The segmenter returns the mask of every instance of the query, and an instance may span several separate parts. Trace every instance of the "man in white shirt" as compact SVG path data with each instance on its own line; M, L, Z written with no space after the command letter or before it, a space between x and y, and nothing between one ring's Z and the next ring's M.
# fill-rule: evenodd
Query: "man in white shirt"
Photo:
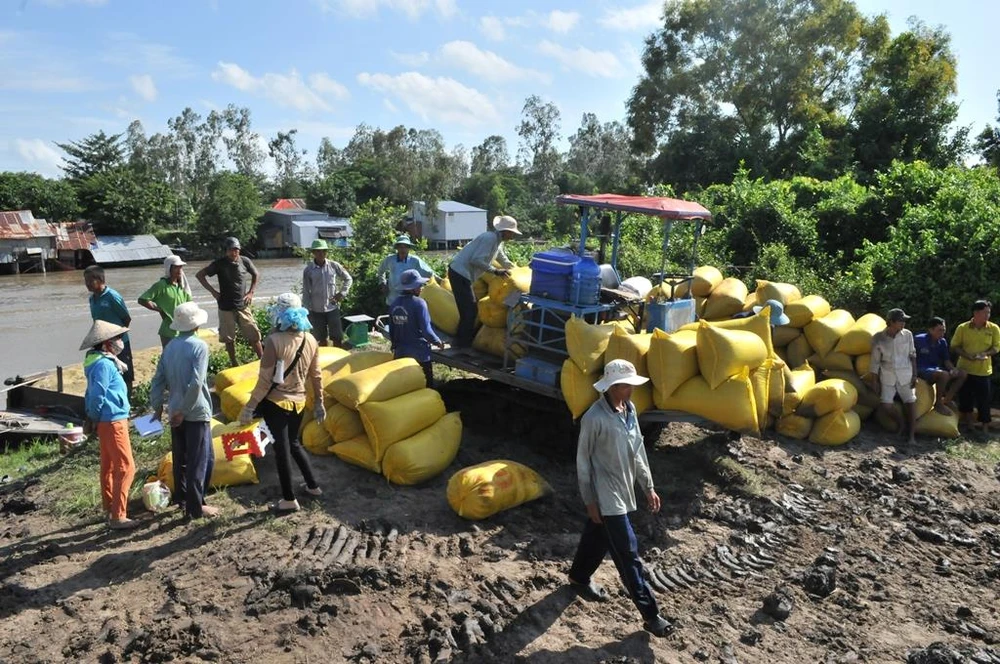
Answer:
M328 342L337 347L343 347L343 334L340 305L350 290L353 280L351 276L340 263L327 259L328 245L324 239L316 239L311 246L314 259L305 266L303 273L302 303L309 313L309 320L312 325L312 333L316 338L320 346L326 346Z
M913 335L905 326L910 317L901 309L895 308L888 312L886 329L874 335L872 340L871 369L876 390L880 393L880 407L895 422L911 444L915 443L916 397L915 389L917 380L916 357ZM906 414L906 422L902 421L893 403L897 393L903 403Z

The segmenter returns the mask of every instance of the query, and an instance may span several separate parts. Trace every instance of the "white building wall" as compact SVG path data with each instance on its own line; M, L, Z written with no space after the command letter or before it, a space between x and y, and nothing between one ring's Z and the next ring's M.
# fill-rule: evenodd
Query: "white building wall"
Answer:
M476 237L487 229L486 212L464 212L446 213L443 224L445 240L450 241L468 241ZM439 213L439 217L444 213Z

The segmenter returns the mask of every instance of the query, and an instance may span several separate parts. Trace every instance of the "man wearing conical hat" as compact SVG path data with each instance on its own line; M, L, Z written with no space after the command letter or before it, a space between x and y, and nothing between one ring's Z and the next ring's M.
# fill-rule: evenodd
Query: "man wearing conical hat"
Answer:
M118 358L126 346L123 338L129 328L100 320L95 320L80 347L86 354L83 365L87 384L85 395L85 408L88 419L95 424L100 448L100 481L103 510L107 513L109 527L113 529L128 529L140 525L127 517L128 494L135 474L135 470L130 441L128 421L130 410L127 387L123 375L128 367Z

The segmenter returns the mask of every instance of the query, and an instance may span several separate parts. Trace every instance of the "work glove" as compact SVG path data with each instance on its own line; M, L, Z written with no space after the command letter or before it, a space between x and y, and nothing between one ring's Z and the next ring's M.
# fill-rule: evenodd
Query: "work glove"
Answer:
M238 418L238 422L242 425L248 425L254 418L253 414L253 410L248 405L241 410Z
M325 407L322 402L317 402L314 407L314 416L316 421L321 422L325 420L326 415L326 411Z

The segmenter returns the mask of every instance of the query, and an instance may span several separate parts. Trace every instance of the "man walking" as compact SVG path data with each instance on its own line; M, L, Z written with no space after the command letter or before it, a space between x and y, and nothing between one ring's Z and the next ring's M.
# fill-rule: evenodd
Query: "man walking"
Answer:
M88 300L93 321L104 321L127 329L131 323L131 317L123 298L115 289L107 286L104 268L98 265L92 265L84 270L85 286L91 294ZM134 370L132 352L129 336L126 332L122 337L125 346L116 358L126 366L123 376L128 395L131 395L134 379Z
M985 299L974 302L971 320L962 323L957 327L950 346L959 356L957 367L968 374L966 381L959 395L959 411L963 420L971 424L972 428L986 433L991 421L991 410L992 388L991 381L993 356L1000 350L1000 327L990 321L991 311L991 303ZM973 407L978 411L978 423L971 423Z
M325 240L317 239L311 245L313 260L307 264L303 272L302 302L307 310L313 333L320 346L326 346L328 341L337 347L343 347L343 332L340 305L348 293L353 281L352 277L340 263L327 259L329 247Z
M164 404L164 391L169 392L168 416L171 429L174 490L174 500L184 511L188 518L212 517L218 515L218 508L205 504L205 498L214 466L214 454L211 435L212 400L207 381L208 358L209 352L207 344L194 333L208 321L208 314L193 301L179 305L175 310L171 328L180 334L163 349L150 389L150 403L156 419L162 419Z
M660 615L654 594L645 578L636 538L629 514L637 509L634 486L637 481L645 492L650 512L657 513L661 506L660 498L655 491L635 408L630 400L634 386L647 382L648 378L638 376L633 364L624 360L613 360L606 365L603 378L593 385L602 395L582 417L577 454L577 470L580 491L588 516L569 575L570 583L584 599L604 601L609 597L603 587L593 581L592 576L609 551L630 598L642 616L644 629L659 637L666 636L671 629L670 623Z
M377 270L382 289L386 296L386 304L391 305L404 291L400 284L401 275L408 270L416 270L421 277L428 279L435 276L433 271L425 261L411 251L414 246L406 234L397 237L394 246L396 252L383 259Z
M231 366L236 366L235 339L237 326L259 359L262 355L261 334L250 308L259 276L257 269L249 258L241 255L241 244L237 238L229 237L224 242L225 254L200 270L195 276L203 287L211 293L218 303L219 313L219 336L230 356ZM218 291L209 284L208 277L218 277Z
M967 376L966 372L955 367L951 360L949 344L946 339L946 324L943 318L933 317L926 332L914 336L914 341L917 358L918 376L932 385L936 386L936 396L935 411L950 416L952 412L948 405L953 403L954 398L966 381Z
M895 308L888 311L886 328L873 336L870 363L876 390L880 395L880 407L893 420L911 445L915 443L917 365L913 335L905 326L910 317L901 309ZM906 414L906 422L902 422L893 402L897 393L903 403Z
M467 348L471 346L475 330L475 322L478 311L478 305L472 285L482 274L489 272L499 276L509 276L509 270L515 266L508 258L503 249L503 243L522 233L517 228L517 221L513 217L505 215L496 217L493 222L494 230L482 233L466 245L452 260L447 271L459 314L459 324L454 346ZM491 265L496 260L503 268L497 270Z
M173 255L167 257L164 261L165 275L139 296L138 303L149 310L159 313L161 322L158 332L162 348L178 334L170 326L175 308L179 305L192 300L192 293L186 277L183 272L183 268L186 264L179 256Z

